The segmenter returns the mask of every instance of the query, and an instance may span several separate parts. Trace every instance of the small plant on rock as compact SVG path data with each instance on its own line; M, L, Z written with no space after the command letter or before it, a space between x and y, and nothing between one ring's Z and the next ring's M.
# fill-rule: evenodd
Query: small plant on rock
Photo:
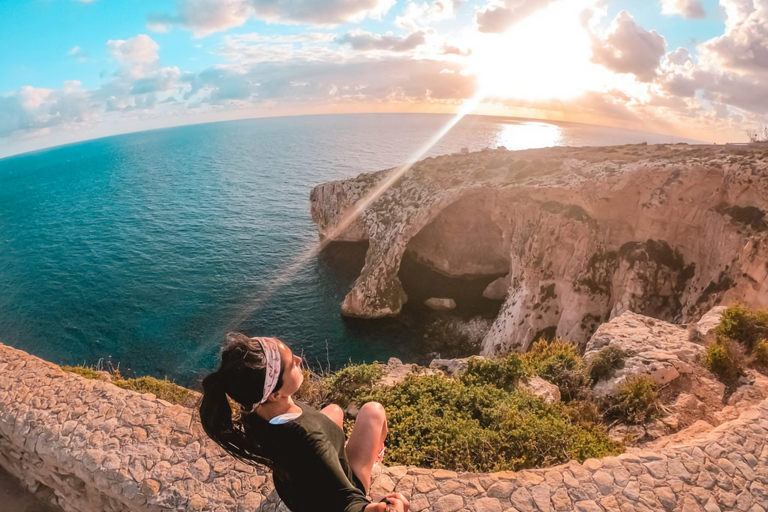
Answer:
M759 364L764 366L768 366L768 340L762 338L755 346L752 353L755 361Z
M609 406L606 412L606 416L613 417L625 423L640 424L661 415L662 411L658 401L658 389L655 383L646 377L639 377L625 382L620 385L616 394L610 400Z
M587 372L591 379L592 383L596 383L601 380L609 378L614 370L623 368L625 360L630 354L619 347L613 345L609 345L602 348L593 356L589 360L587 364Z
M191 395L190 391L166 379L157 379L153 377L144 376L136 378L113 380L113 384L121 388L126 389L140 393L152 393L158 398L174 404L185 404Z
M525 367L529 374L538 376L559 387L563 401L567 402L583 397L587 387L587 380L584 373L584 364L582 359L576 352L575 346L561 339L556 339L549 342L543 339L534 343L529 352L523 356Z
M740 305L735 305L727 309L724 313L720 323L715 331L718 341L733 340L743 344L748 354L759 341L768 338L768 312L764 311L752 311Z
M67 372L76 374L87 379L98 380L100 379L100 375L93 368L82 366L62 366L61 369Z
M732 388L735 387L739 378L744 372L734 356L734 352L730 341L726 339L719 339L708 347L704 355L703 365L713 373L727 386Z

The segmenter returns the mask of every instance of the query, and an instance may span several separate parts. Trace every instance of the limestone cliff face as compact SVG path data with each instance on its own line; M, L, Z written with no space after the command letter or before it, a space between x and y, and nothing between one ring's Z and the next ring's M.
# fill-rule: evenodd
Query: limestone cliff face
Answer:
M483 355L526 349L535 337L547 331L584 344L600 323L630 311L674 322L692 322L715 305L737 300L754 307L768 306L768 217L768 149L765 145L735 146L640 145L603 148L554 148L520 151L497 150L429 158L418 163L334 240L368 240L370 245L363 270L341 308L345 315L369 318L398 314L406 298L397 274L404 251L438 271L451 276L507 274L508 289L501 311L483 343ZM392 169L318 186L311 192L312 214L322 236L328 236L344 214Z

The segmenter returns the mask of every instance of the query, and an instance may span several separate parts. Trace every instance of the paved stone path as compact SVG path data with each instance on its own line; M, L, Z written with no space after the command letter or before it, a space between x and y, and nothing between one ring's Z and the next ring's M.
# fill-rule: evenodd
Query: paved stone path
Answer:
M235 461L205 437L191 410L159 400L150 394L139 395L104 382L84 379L21 351L0 344L0 465L31 487L48 486L55 492L60 507L67 512L165 511L255 511L273 512L286 509L278 500L269 475ZM484 474L461 473L406 467L377 467L371 492L373 500L394 489L410 497L412 512L566 512L632 511L707 512L737 510L743 512L765 512L768 507L768 399L735 419L698 436L678 436L685 444L669 444L660 451L635 453L538 470Z

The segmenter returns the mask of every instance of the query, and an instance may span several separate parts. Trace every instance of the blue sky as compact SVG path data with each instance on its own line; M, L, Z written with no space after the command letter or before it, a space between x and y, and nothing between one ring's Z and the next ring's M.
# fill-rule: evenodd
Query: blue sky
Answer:
M163 0L33 0L0 0L0 156L75 140L156 127L234 118L307 113L386 111L451 112L481 94L479 113L529 116L635 127L693 137L707 133L707 139L734 140L745 124L765 123L768 103L764 85L768 68L768 42L762 28L768 24L768 0Z

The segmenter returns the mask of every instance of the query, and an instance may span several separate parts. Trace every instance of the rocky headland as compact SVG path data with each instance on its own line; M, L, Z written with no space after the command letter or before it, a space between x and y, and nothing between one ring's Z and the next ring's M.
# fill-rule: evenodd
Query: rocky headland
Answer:
M311 193L312 216L322 237L339 241L367 241L369 245L363 269L341 307L344 315L369 319L398 315L407 299L398 272L405 253L440 273L454 277L496 276L483 295L503 301L499 313L482 342L483 356L522 351L542 335L559 335L583 347L600 325L629 311L678 324L696 322L715 305L737 301L756 308L768 305L768 249L765 242L768 235L768 146L755 144L726 146L668 145L572 148L562 147L519 151L495 150L428 158L417 163L346 228L337 234L335 228L347 212L396 169L364 174L356 178L319 185Z

